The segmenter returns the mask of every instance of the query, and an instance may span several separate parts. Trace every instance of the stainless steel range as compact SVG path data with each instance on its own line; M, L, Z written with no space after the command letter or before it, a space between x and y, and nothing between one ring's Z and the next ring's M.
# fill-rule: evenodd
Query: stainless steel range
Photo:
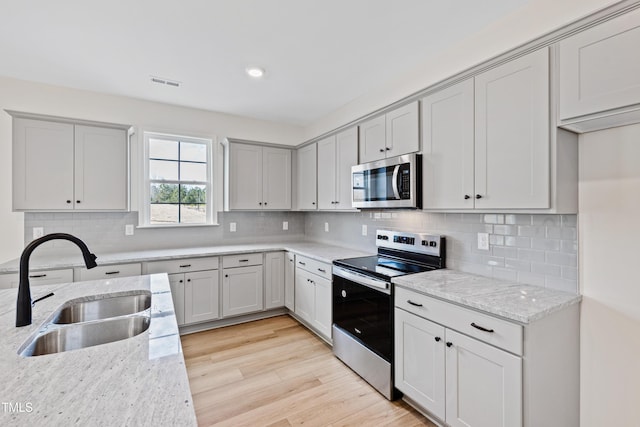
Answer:
M393 320L394 290L390 280L394 277L437 269L445 268L445 240L443 236L420 233L409 233L385 230L377 230L376 235L377 255L333 261L333 353L390 400L398 397L399 392L393 388Z

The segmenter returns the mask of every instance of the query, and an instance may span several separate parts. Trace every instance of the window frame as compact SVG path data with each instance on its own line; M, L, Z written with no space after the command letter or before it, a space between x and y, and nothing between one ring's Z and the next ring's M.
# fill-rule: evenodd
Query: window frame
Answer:
M195 136L188 136L163 132L143 131L143 161L141 201L140 212L140 223L139 228L173 228L212 226L217 225L216 195L215 190L216 186L214 182L214 138ZM150 178L150 146L149 141L152 139L202 144L206 146L206 169L207 175L206 190L206 215L205 222L201 223L182 223L182 222L162 224L156 223L151 223L151 202L150 198L151 194L150 187L153 182L165 182L170 184L195 185L202 185L202 182L198 182L182 180L169 180L165 181L159 180L154 180Z

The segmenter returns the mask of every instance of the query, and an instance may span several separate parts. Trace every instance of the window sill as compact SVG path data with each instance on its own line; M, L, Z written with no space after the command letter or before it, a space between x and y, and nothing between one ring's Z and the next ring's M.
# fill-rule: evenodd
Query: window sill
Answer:
M154 225L156 224L150 225L140 225L135 228L139 229L153 229L176 228L180 228L203 227L216 227L221 225L218 223L210 223L208 224L178 224Z

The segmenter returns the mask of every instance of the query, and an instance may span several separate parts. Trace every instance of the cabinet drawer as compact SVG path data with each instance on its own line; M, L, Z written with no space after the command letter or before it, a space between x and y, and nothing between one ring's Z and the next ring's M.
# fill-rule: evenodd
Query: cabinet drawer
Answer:
M141 273L141 263L134 263L132 264L123 264L117 265L99 266L89 270L83 268L79 270L79 280L82 281L102 279L107 279L117 277L124 277L140 275Z
M251 254L246 254L223 256L223 268L243 267L248 266L258 265L262 265L263 253L253 253Z
M296 255L296 266L299 268L318 275L329 280L333 279L332 278L332 270L331 265L307 257Z
M167 273L171 274L198 271L213 270L218 269L219 262L218 257L203 257L201 258L178 259L174 260L156 261L146 263L146 270L147 274L162 273Z
M69 283L73 282L73 269L59 269L61 270L31 271L29 274L29 280L30 286L44 285L48 284ZM19 282L19 273L12 273L0 275L0 289L18 288Z
M523 331L520 325L453 304L449 303L396 286L395 291L395 305L404 310L475 338L518 355L523 355ZM483 332L480 328L488 330Z

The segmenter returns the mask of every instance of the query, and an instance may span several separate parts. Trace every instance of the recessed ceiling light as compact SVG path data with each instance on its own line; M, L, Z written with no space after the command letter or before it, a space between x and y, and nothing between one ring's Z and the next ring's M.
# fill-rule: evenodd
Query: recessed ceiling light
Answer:
M250 77L255 78L262 78L265 72L264 69L256 67L248 67L247 69L246 67L246 72Z

